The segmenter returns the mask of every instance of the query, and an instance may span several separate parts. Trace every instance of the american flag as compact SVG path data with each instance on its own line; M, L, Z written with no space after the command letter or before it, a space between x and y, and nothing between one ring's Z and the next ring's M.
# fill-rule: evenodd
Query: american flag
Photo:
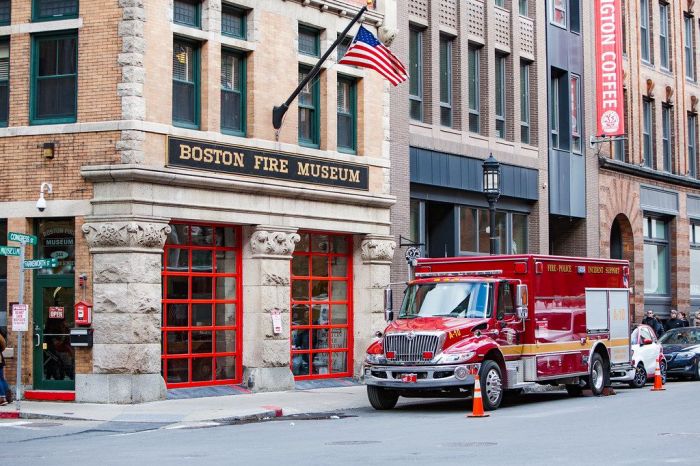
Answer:
M346 53L338 63L340 64L353 65L372 69L378 72L391 82L395 86L402 82L406 81L408 77L405 67L373 34L362 26L360 26L359 30Z

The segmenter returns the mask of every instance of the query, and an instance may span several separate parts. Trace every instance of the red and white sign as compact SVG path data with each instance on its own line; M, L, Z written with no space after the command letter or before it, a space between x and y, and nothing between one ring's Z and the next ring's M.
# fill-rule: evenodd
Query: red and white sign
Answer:
M28 304L12 304L12 330L16 332L24 331L28 331Z
M55 307L51 306L53 307L49 307L49 319L63 319L65 318L65 314L64 307Z
M621 0L595 0L595 41L597 45L596 49L597 115L597 135L602 136L617 136L625 134L624 116L622 49Z

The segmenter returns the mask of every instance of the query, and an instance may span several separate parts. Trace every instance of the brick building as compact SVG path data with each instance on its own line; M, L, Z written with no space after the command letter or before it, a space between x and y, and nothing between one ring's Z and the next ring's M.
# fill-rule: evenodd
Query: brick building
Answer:
M296 380L356 376L371 335L382 324L381 287L388 282L394 246L390 234L390 177L388 84L376 72L335 64L347 41L293 102L278 135L271 125L271 108L282 103L366 1L203 0L109 0L101 2L70 0L0 0L0 90L0 154L3 172L0 187L0 233L19 232L38 236L38 246L28 248L27 258L54 257L59 266L25 273L25 301L30 307L29 332L24 332L23 386L39 398L44 391L63 391L81 401L126 403L162 399L166 388L241 383L254 390L290 389ZM19 298L19 258L0 258L0 325L8 325L10 348L17 344L7 307ZM81 299L93 304L94 347L78 349L67 344L75 303ZM392 3L387 0L364 14L363 25L376 33ZM48 204L42 213L35 206L43 183ZM14 382L16 358L9 358L5 377Z
M489 253L487 201L482 191L482 162L491 154L501 163L502 189L496 208L498 250L502 253L546 253L548 249L548 195L547 122L545 108L547 95L545 7L534 1L450 0L409 0L398 5L398 29L409 33L399 35L392 47L409 65L410 83L393 91L391 114L392 124L392 190L398 201L392 209L392 226L397 242L422 244L422 253L432 257ZM405 280L407 272L403 253L396 253L392 270L392 282Z
M599 168L595 178L591 179L598 191L597 220L599 227L599 247L601 256L626 259L631 262L634 312L636 321L642 320L644 309L652 309L663 318L668 318L671 308L683 311L695 310L700 303L700 183L698 171L698 123L697 106L700 90L698 83L698 7L693 1L623 0L624 67L625 77L625 107L627 139L599 145L595 153ZM589 58L593 60L594 46L591 42Z

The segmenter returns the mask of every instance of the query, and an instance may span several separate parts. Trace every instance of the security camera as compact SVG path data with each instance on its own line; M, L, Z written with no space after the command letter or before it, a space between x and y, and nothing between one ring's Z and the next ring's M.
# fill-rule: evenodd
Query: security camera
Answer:
M43 182L40 187L40 195L38 201L37 199L36 207L39 212L43 212L46 208L47 204L44 196L44 192L52 193L52 184L45 182Z

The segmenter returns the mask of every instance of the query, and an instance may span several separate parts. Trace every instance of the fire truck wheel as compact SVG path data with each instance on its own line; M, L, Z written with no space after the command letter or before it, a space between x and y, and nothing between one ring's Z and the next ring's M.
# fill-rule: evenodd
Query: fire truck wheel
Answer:
M636 368L634 378L633 380L629 382L630 387L635 388L641 388L646 384L647 380L647 373L643 365L640 363Z
M483 406L486 411L496 410L500 405L502 401L504 392L502 384L502 379L501 370L497 363L491 360L486 360L481 366L479 377L481 386Z
M381 387L367 385L367 392L370 403L373 408L377 410L388 410L393 408L396 406L399 396L396 392L389 391Z
M600 396L602 393L605 386L605 380L606 366L600 354L594 353L590 360L590 364L588 386L594 396Z
M580 386L582 385L576 384L566 384L566 390L569 396L576 397L582 396L583 392L583 387Z

